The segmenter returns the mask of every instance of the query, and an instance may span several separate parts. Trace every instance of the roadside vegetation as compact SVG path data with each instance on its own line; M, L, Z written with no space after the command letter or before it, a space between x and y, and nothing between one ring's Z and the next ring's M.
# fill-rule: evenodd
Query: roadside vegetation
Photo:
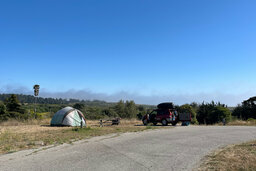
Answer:
M255 171L256 169L256 141L252 141L252 142L245 143L237 145L232 145L222 149L218 151L216 151L206 157L206 158L203 162L198 170L203 171L251 171Z
M150 105L139 105L132 101L125 101L121 100L116 103L109 103L104 101L94 100L93 101L72 99L67 100L65 99L43 98L37 98L37 105L34 104L35 98L34 96L27 95L5 94L0 94L0 122L6 121L10 119L14 119L22 121L26 120L35 119L39 120L44 119L51 118L55 112L67 106L71 106L82 111L85 115L86 119L95 120L112 118L117 117L128 119L132 119L135 118L140 119L147 113L148 113L157 106ZM191 123L196 124L213 125L222 123L223 119L229 125L255 125L256 113L256 97L252 97L244 101L239 106L230 108L226 105L219 102L203 103L199 104L194 102L190 104L185 104L180 106L176 105L175 107L178 112L187 112L191 113L192 120ZM35 107L37 112L33 112Z

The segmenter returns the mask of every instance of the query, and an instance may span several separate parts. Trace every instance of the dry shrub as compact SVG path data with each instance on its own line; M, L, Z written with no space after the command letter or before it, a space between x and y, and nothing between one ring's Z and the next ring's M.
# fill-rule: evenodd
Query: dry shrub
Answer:
M236 120L235 121L229 122L228 125L237 126L255 126L256 125L256 121L254 120L250 121Z

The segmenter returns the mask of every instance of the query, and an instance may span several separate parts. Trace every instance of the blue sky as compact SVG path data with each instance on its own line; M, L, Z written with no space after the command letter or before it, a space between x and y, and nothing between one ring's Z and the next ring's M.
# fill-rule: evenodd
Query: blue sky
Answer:
M68 98L98 99L112 101L120 99L133 99L138 103L156 104L162 101L173 101L178 104L215 100L231 105L235 105L256 94L256 21L256 1L250 0L177 0L160 1L146 0L124 0L108 1L82 0L68 1L64 0L22 1L0 1L0 93L11 92L32 94L31 88L36 83L41 85L41 95Z

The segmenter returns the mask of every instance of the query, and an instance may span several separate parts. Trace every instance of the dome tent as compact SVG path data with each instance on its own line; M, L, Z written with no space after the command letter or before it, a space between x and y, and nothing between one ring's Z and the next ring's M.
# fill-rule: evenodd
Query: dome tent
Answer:
M82 112L78 110L71 107L66 107L56 112L52 118L51 122L51 126L81 126L81 120L84 127L85 125L86 127L86 122L84 116Z

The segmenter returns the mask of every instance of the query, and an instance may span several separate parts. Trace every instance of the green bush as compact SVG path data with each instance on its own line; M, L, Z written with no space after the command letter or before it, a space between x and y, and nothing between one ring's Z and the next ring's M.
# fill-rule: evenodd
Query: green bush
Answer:
M201 124L214 124L220 122L225 118L226 122L229 122L231 119L231 113L229 109L223 104L217 103L212 102L207 104L203 103L199 106L199 108L197 112L197 119L200 125Z
M256 122L256 119L252 118L250 118L246 121Z
M35 119L39 119L40 120L44 118L45 113L36 113L35 115Z

